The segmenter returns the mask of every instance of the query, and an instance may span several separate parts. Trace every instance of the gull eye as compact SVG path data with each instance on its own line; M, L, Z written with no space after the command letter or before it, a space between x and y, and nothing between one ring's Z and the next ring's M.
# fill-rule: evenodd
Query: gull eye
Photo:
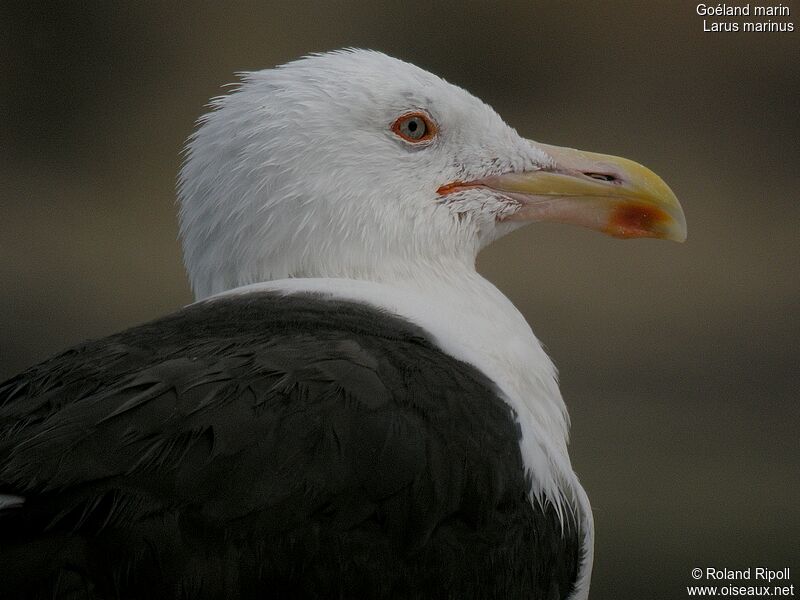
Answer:
M424 142L433 138L436 133L435 125L431 121L425 114L416 112L403 115L392 124L391 128L394 133L409 142L414 143Z

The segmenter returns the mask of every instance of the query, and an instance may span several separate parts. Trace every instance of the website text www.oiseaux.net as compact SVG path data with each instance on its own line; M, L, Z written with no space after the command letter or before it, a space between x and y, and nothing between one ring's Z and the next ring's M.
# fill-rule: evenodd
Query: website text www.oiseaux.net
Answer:
M703 585L691 585L686 588L687 596L700 598L721 597L744 597L777 598L791 597L795 596L794 584L790 580L790 568L775 570L762 567L736 570L709 567L704 569L698 568L691 569L691 577L696 580L705 580Z

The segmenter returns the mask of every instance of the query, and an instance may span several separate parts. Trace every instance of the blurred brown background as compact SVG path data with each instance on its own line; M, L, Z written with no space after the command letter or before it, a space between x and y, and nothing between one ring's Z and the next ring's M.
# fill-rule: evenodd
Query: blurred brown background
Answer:
M3 5L0 32L0 375L2 379L64 347L173 311L192 300L181 264L174 204L174 184L182 146L205 102L239 71L273 66L309 52L349 46L376 48L434 71L488 101L524 135L540 141L627 156L650 166L672 186L686 209L690 238L684 245L644 240L622 242L576 228L536 224L495 244L480 257L479 269L521 307L561 369L563 390L573 417L572 458L593 502L598 527L593 599L685 598L692 567L792 567L795 587L800 586L800 476L798 343L800 322L800 3L790 2L795 33L705 33L693 2L545 1L434 3L424 0L395 3L365 0L335 3L194 3L32 2Z

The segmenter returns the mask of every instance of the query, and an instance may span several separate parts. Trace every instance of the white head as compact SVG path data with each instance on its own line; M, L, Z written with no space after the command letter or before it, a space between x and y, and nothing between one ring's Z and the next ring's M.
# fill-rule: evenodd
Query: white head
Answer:
M181 231L187 268L197 299L246 284L290 277L334 277L388 281L413 271L457 262L472 265L480 248L527 221L550 219L595 227L620 236L686 237L682 211L668 188L652 173L630 161L536 144L519 136L491 108L462 89L412 65L373 51L346 50L307 57L274 69L246 73L235 92L216 99L190 139L179 185Z

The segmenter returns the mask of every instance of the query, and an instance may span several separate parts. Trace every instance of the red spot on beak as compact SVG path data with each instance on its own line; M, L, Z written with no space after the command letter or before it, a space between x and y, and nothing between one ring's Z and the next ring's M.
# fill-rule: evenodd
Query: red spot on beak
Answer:
M670 219L669 215L662 210L652 205L633 202L627 202L614 207L606 231L609 235L620 238L657 237L663 237L661 225L667 223Z

